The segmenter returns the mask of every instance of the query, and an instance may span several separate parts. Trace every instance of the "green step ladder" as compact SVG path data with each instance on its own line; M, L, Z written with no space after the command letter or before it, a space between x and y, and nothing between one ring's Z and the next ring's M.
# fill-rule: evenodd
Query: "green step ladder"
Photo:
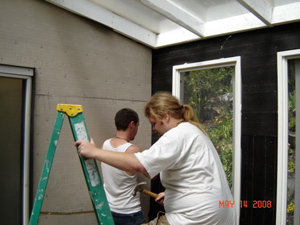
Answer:
M57 114L51 138L48 149L39 183L30 219L29 225L36 225L38 221L50 172L60 133L64 118L65 115L68 116L73 135L75 141L80 140L90 141L85 122L83 115L83 109L81 105L62 104L58 104L56 110L57 110ZM114 225L114 223L110 209L108 203L103 185L96 161L97 160L92 159L88 159L83 157L79 157L91 199L98 224L110 225Z

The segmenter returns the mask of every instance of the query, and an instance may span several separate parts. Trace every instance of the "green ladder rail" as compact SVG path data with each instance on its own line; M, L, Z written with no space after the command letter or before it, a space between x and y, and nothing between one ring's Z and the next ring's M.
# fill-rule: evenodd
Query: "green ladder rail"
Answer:
M65 115L68 116L73 136L75 141L80 140L90 141L90 138L88 134L86 124L83 115L83 109L81 105L62 104L58 104L56 110L57 110L57 114L52 134L41 175L33 206L32 212L30 218L29 225L36 225L38 221L49 177L61 129ZM108 203L103 185L96 161L97 160L81 157L77 153L79 157L82 168L92 203L98 224L110 225L114 225L114 223Z

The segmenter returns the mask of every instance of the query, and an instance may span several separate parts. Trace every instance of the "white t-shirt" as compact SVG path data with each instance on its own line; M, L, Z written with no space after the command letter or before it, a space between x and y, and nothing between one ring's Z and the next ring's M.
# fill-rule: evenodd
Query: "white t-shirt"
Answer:
M151 178L160 173L161 182L165 188L165 194L164 205L168 222L172 225L207 224L235 225L235 208L220 206L220 202L227 201L234 203L223 168L217 152L209 138L198 128L190 123L185 122L170 130L163 135L151 148L140 153L135 154L138 159L146 169Z
M136 174L132 176L127 175L124 171L115 168L108 165L104 163L101 163L101 167L104 187L109 205L112 212L127 214L135 213L141 211L140 200L140 195L139 191L134 197L132 194L135 188L138 183ZM110 144L110 139L105 141L103 145L103 149L118 152L124 152L133 144L127 143L116 148L113 148Z

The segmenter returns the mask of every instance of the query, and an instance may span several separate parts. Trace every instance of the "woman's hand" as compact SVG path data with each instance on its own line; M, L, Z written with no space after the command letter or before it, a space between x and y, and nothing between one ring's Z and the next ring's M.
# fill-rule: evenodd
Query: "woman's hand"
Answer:
M96 156L96 151L99 150L95 145L95 144L92 138L91 137L91 142L90 142L79 140L75 142L75 146L78 148L78 152L81 157L90 158L94 159Z
M159 193L157 198L155 200L158 204L163 205L164 205L164 202L165 192L160 192L162 193Z

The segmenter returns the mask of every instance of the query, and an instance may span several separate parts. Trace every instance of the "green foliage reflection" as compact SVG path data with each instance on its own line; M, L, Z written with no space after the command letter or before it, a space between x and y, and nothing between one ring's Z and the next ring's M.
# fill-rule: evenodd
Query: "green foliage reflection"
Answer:
M200 123L204 126L208 133L219 154L222 163L230 186L232 189L232 152L233 144L232 146L233 124L233 87L232 83L233 75L233 67L220 67L218 68L214 68L203 70L192 71L184 73L184 103L192 106L196 112Z

